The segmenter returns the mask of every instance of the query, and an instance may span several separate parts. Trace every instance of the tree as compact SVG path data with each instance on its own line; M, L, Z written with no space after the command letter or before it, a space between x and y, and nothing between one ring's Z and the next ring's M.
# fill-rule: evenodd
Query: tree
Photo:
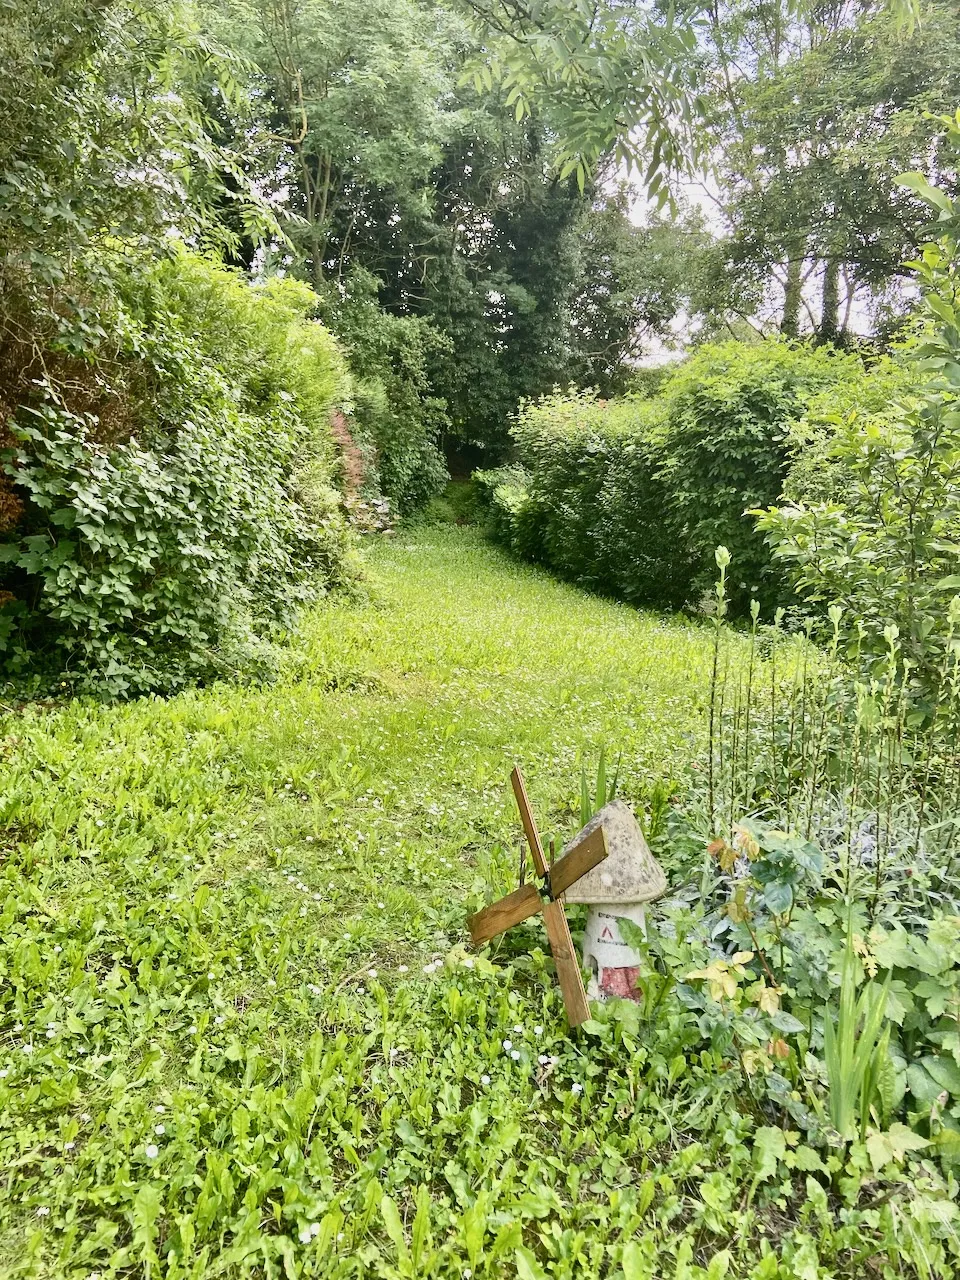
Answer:
M518 119L535 110L550 124L562 175L575 172L582 188L604 158L612 156L616 164L639 168L647 195L665 203L671 178L695 168L704 155L702 140L705 106L700 96L700 53L698 38L701 20L715 11L721 0L687 0L679 5L641 0L458 0L462 8L471 15L483 50L473 70L477 86L502 83ZM878 0L888 21L895 17L901 30L914 28L922 0ZM847 0L784 0L793 15L845 8ZM765 0L749 9L764 8Z
M669 341L677 317L691 317L699 306L706 252L711 242L699 214L685 214L669 220L653 214L645 225L636 225L629 216L629 192L622 187L614 196L600 200L582 217L578 232L580 256L579 277L570 305L572 358L568 368L568 379L582 387L592 386L607 397L624 393L635 365L655 341Z
M346 0L334 5L325 0L230 0L209 10L208 19L217 32L253 58L261 76L262 111L257 139L261 163L289 213L286 229L300 261L319 290L327 279L343 277L355 261L379 276L385 266L356 246L369 243L368 230L397 227L406 217L427 212L431 174L456 126L457 108L454 101L457 23L415 0Z
M521 399L537 395L565 379L569 354L569 300L577 273L577 227L584 201L572 179L560 180L550 174L541 132L530 119L521 125L496 113L496 102L490 102L487 142L473 141L468 165L452 151L445 160L438 191L434 242L439 255L424 283L420 307L451 343L432 371L434 385L449 403L454 442L480 449L494 458L507 448L509 420Z
M501 83L518 120L533 111L548 123L554 137L560 176L575 173L582 190L605 158L612 156L617 165L640 166L648 195L666 199L670 175L687 170L700 154L696 127L700 112L696 91L697 39L692 19L700 5L650 5L633 0L462 0L464 9L472 15L482 50L473 70L477 88Z
M902 262L913 253L928 217L922 203L896 185L896 175L909 167L937 176L942 166L935 128L926 113L945 110L960 97L960 12L942 0L926 5L922 23L909 35L894 28L880 3L820 5L800 10L789 0L764 0L745 14L741 6L714 4L711 27L715 110L715 145L720 158L721 195L717 198L730 228L724 251L726 290L717 301L745 315L757 307L778 315L780 331L789 336L812 330L820 341L845 341L855 307L880 306L903 277Z
M106 342L119 281L135 264L153 260L176 240L222 246L230 237L218 213L226 200L233 203L249 236L265 234L276 226L243 172L237 155L212 140L202 108L201 81L213 79L224 97L232 95L231 58L202 39L186 6L169 0L0 0L0 217L0 422L40 386L68 382L96 395L97 374L89 362Z

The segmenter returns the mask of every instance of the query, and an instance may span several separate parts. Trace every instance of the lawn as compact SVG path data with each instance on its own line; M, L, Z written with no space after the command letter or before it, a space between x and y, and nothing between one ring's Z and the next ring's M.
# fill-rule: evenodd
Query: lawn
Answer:
M518 761L546 833L575 830L582 760L623 752L622 792L641 811L657 783L681 777L702 747L711 650L708 630L594 598L509 561L467 529L407 531L370 547L367 585L357 598L327 600L291 635L284 672L272 687L220 687L126 705L36 706L0 721L0 846L3 882L0 1017L0 1273L5 1277L459 1277L762 1278L897 1274L895 1255L880 1251L883 1209L829 1199L791 1133L772 1139L737 1070L669 1003L653 1025L606 1014L587 1034L568 1035L538 922L517 930L486 958L464 950L466 910L515 885L520 835L508 778Z

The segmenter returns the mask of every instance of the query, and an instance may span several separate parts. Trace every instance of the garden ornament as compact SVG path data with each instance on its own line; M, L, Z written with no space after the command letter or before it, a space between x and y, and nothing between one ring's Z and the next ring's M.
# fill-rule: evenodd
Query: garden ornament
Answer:
M519 769L514 768L511 779L536 874L540 880L540 885L521 883L521 887L468 918L472 944L479 946L501 933L537 913L542 913L570 1026L576 1026L589 1019L590 1013L578 958L574 948L563 906L563 892L587 873L594 871L607 858L606 829L602 824L592 823L565 847L561 857L548 867Z
M572 884L565 895L569 903L584 903L589 905L583 943L584 963L594 974L588 989L591 998L621 997L640 999L636 986L642 958L622 937L618 921L627 919L646 931L645 905L661 897L668 887L662 869L649 849L634 814L623 801L616 799L603 807L563 851L561 861L569 849L584 844L598 829L604 832L609 857Z

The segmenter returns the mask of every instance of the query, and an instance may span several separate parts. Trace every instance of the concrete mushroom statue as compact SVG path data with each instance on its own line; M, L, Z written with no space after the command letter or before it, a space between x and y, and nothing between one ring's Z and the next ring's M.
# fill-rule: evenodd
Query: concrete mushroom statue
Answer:
M600 826L603 831L609 856L567 888L564 895L566 903L583 903L589 906L583 942L583 962L594 974L587 990L590 998L622 997L640 999L636 986L642 959L620 934L619 921L628 919L646 931L645 904L662 897L668 887L664 872L648 847L635 816L623 801L616 799L603 807L564 850L580 843Z

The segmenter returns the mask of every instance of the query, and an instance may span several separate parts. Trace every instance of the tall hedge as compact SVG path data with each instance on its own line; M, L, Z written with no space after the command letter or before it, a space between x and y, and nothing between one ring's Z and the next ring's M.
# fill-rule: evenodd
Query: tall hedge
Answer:
M732 551L731 585L735 607L745 608L753 595L767 608L784 597L786 588L749 511L776 502L801 443L797 428L809 400L864 374L857 356L773 340L751 345L734 342L706 345L669 375L653 397L603 401L591 393L556 394L522 408L513 430L517 465L509 475L493 473L478 478L501 536L524 554L589 587L635 602L671 608L697 602L709 588L715 573L714 550L721 543Z
M680 366L660 394L665 419L657 477L666 510L693 565L690 596L695 599L711 588L716 572L714 553L718 544L727 546L732 555L729 583L733 607L743 610L755 595L766 609L790 597L781 568L772 564L770 551L750 512L777 502L798 449L797 427L811 399L863 375L861 358L824 346L818 347L772 339L751 345L735 341L706 345Z
M686 598L691 567L679 550L674 534L664 516L661 489L656 479L663 418L660 402L629 399L607 402L588 394L570 392L524 406L513 429L518 456L529 478L524 494L517 491L515 473L513 494L504 491L496 476L486 487L495 505L503 513L504 499L512 500L512 511L506 521L513 548L590 588L637 603L682 604Z
M308 288L288 280L255 289L222 267L184 253L127 280L113 314L97 316L105 335L94 359L66 364L50 356L58 375L18 402L3 425L7 447L1 451L7 517L0 525L0 673L21 680L31 674L115 696L162 691L217 674L262 671L271 661L271 638L292 620L298 608L344 576L349 560L349 538L339 511L330 412L349 392L345 365L331 334L308 318L317 300Z

